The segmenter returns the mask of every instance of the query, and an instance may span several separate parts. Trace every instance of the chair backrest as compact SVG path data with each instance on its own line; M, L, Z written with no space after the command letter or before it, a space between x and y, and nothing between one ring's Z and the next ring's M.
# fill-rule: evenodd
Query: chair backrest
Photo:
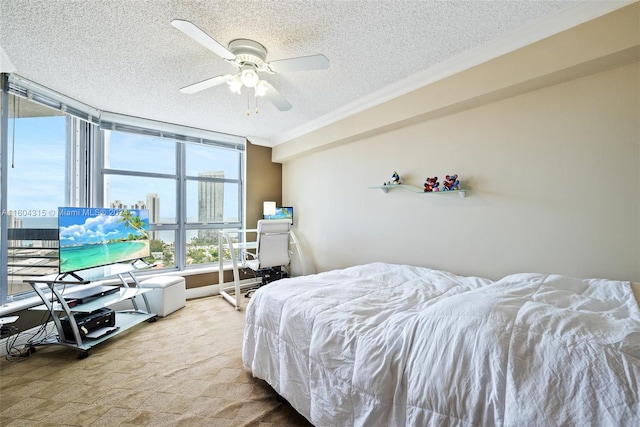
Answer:
M289 242L289 235L291 224L291 219L282 219L278 220L259 220L257 226L257 248L256 253L259 263L259 268L264 268L289 265L290 261Z

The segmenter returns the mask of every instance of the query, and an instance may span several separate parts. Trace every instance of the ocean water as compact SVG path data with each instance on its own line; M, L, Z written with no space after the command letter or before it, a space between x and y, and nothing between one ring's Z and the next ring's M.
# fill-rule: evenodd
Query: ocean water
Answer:
M142 258L148 256L150 252L149 247L149 241L127 241L123 242L118 242L81 246L64 247L60 249L60 272L68 272L81 270L97 266L105 265L127 260Z

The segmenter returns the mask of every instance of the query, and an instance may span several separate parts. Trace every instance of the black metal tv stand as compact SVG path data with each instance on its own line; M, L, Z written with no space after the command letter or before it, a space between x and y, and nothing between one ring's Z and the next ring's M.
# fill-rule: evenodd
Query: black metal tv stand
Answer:
M89 286L90 282L82 279L76 274L70 274L80 280L66 280L65 276L53 275L27 280L44 304L31 308L31 310L44 310L48 311L57 331L57 335L27 345L29 353L35 352L35 346L46 345L61 345L81 350L77 358L82 359L87 357L90 348L146 320L152 322L156 320L156 314L151 313L148 301L145 293L151 290L150 288L142 288L133 273L136 269L131 265L128 269L125 265L124 270L115 274L123 285L119 292L103 296L87 303L70 306L63 296L64 292L59 285L84 285ZM116 311L115 316L115 327L107 334L93 339L89 338L83 340L74 315L92 312L124 300L130 300L132 304L132 309ZM73 336L67 336L64 332L60 318L67 316ZM146 310L140 309L135 298L138 294L142 296ZM134 285L129 284L125 276L131 278Z
M70 276L76 279L78 281L73 283L82 284L87 284L91 282L85 280L74 272L66 272L68 273L64 273L59 277L58 281L62 280L68 276Z

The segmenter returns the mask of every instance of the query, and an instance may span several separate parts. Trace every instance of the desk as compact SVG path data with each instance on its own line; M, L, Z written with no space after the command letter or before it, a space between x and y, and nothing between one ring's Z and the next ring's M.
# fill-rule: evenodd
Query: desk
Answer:
M234 306L236 310L240 310L241 301L239 271L238 263L239 259L244 264L245 259L244 255L244 251L248 249L257 249L257 244L256 240L248 241L246 234L257 234L257 229L222 229L219 235L219 269L218 273L219 279L219 291L222 297L228 302ZM232 263L234 283L233 289L234 295L232 296L228 292L232 287L225 287L224 278L224 253L225 249L229 251ZM305 276L305 263L301 248L293 230L289 230L290 240L289 245L294 247L301 265L302 273ZM255 281L245 282L251 284L256 284L262 281L257 277ZM242 235L245 237L241 239L237 238Z
M145 293L152 290L148 288L141 288L133 273L138 268L133 264L118 264L96 269L82 271L83 276L90 277L94 280L102 279L111 276L117 276L123 284L119 292L103 296L92 301L70 307L63 297L65 292L60 289L60 284L73 290L81 286L86 286L90 282L86 280L60 279L58 274L26 280L44 303L30 310L48 310L58 333L57 337L30 344L33 348L36 345L58 344L82 350L78 357L82 359L88 356L87 350L93 346L146 320L154 321L156 316L150 309ZM132 310L117 311L115 326L118 327L113 332L94 339L83 340L73 313L90 313L107 306L123 300L130 300L133 306ZM63 314L67 316L73 336L66 336L59 317ZM135 299L136 295L142 295L147 310L140 310ZM125 279L125 274L132 278L135 285L131 287Z

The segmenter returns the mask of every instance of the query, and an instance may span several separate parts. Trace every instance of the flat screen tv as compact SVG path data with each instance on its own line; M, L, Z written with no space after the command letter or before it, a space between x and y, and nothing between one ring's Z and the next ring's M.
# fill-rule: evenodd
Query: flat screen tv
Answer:
M67 207L59 207L58 212L59 254L59 273L67 273L127 261L132 261L150 256L149 223L149 211L144 209L89 208Z
M266 215L265 214L264 219L287 219L287 218L291 220L291 224L293 225L293 211L294 213L293 207L289 206L290 207L276 207L275 215Z

